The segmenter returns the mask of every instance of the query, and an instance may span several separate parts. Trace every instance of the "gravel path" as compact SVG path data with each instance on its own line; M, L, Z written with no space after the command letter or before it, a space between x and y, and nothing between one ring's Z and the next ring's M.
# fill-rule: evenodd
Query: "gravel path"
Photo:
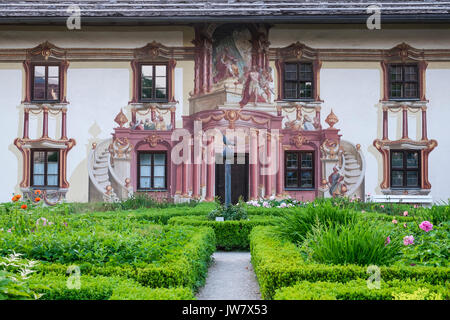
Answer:
M213 262L209 269L205 286L201 289L197 295L197 299L202 300L261 300L259 286L250 261L251 256L249 252L222 252L221 251L213 253Z

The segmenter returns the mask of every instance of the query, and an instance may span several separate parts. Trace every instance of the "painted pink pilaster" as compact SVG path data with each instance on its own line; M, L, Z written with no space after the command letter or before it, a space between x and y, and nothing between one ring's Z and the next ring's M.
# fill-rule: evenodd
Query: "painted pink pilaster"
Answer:
M206 195L205 200L208 201L214 201L214 184L215 180L214 173L215 175L214 147L214 138L211 138L209 143L207 146L207 174Z
M176 180L175 185L176 183L175 192L177 194L181 194L182 192L182 164L178 164L180 165L177 165L175 171L176 169Z
M45 107L43 109L43 129L42 138L48 138L48 109L49 108Z
M185 162L183 162L182 165L182 195L183 197L187 197L188 195L188 164Z
M64 107L62 110L62 114L61 121L62 122L61 127L61 140L66 140L67 138L67 130L66 125L67 111Z
M175 111L176 113L176 108L170 108L171 118L171 120L172 130L176 129L175 128L176 120L176 116Z
M193 191L192 196L196 198L197 196L198 198L200 194L199 190L200 190L199 186L200 180L200 173L201 157L201 153L200 151L197 155L194 148L194 146L192 146L193 156L193 165L192 177Z
M250 188L250 199L255 201L258 197L258 175L259 177L258 170L258 138L257 140L258 135L257 131L251 129L250 134L250 153L249 157L250 167L250 179L251 183Z
M202 147L202 157L201 168L200 187L200 191L201 193L204 186L205 188L207 180L206 175L207 177L206 160L206 149Z
M386 108L384 109L383 110L383 140L387 140L388 138L388 109Z
M408 139L408 111L406 106L403 107L402 116L402 124L403 122L402 129L402 139Z
M278 140L278 156L277 154L278 168L276 178L277 179L276 184L276 196L281 197L283 193L283 187L284 167L284 163L283 158L284 160L283 154L284 154L283 150L282 137L280 136Z
M269 132L267 135L267 143L266 141L267 149L267 158L270 159L269 164L266 165L267 170L268 169L266 173L270 172L273 167L272 162L273 161L271 151L271 135ZM265 177L266 182L265 185L265 197L270 197L272 194L272 181L273 175L271 174L266 174Z
M422 140L428 140L427 135L427 122L426 111L426 107L422 107Z
M24 120L23 137L24 139L28 139L29 137L29 110L30 109L26 108L24 110Z

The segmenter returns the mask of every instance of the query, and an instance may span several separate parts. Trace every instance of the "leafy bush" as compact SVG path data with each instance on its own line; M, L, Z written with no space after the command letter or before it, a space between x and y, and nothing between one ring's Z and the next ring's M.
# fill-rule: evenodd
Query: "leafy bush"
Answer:
M169 220L169 224L174 225L181 225L204 226L212 227L216 236L216 242L217 248L225 250L247 250L249 247L249 235L253 227L260 225L272 225L274 222L274 218L270 217L250 216L249 220L227 221L213 221L209 220L205 217L193 216L188 216L184 217L174 217Z
M360 279L347 282L348 283L324 282L320 281L316 282L303 281L293 286L277 289L273 300L404 300L413 297L419 300L441 300L449 298L449 294L448 287L438 286L431 285L427 283L408 280L398 281L400 280L386 281L388 282L381 281L379 289L369 289L366 280Z
M240 199L238 204L234 205L230 204L229 206L222 205L216 197L215 205L216 203L216 208L210 212L209 211L208 218L210 220L215 220L216 217L223 217L225 221L230 221L234 220L234 221L247 219L247 211L246 207Z
M400 256L402 244L400 239L388 237L391 231L381 223L362 220L352 224L343 224L327 226L317 225L308 234L302 246L302 251L306 253L308 258L316 262L328 264L344 264L368 265L372 264L379 265L388 265L395 261ZM392 222L390 227L392 228Z
M283 214L277 222L276 233L282 237L296 244L300 244L304 241L307 234L312 230L313 226L319 224L330 227L335 225L348 224L352 224L357 220L358 216L357 214L348 210L339 209L338 207L333 207L329 201L320 206L315 206L315 204L310 204L305 208L302 209L297 212L290 212Z
M279 237L273 236L273 227L268 226L264 227L259 226L254 228L250 235L250 249L252 258L252 262L259 283L261 295L263 299L271 299L277 289L294 285L297 282L306 280L311 282L324 281L345 283L359 278L363 279L368 278L367 268L355 265L340 265L306 264L297 246L283 238ZM381 278L386 281L411 279L416 281L420 280L430 284L441 285L446 283L450 269L445 267L399 266L380 267L381 274Z

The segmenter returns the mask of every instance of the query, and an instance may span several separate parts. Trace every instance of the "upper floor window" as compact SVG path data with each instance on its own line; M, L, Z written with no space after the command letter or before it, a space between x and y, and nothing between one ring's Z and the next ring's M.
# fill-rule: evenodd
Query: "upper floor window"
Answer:
M285 154L285 188L314 188L314 152L296 151L287 151Z
M31 175L32 180L31 183L32 186L41 187L59 187L59 152L54 150L32 150L31 155L32 158Z
M313 82L314 78L313 67L312 63L284 63L284 99L289 100L308 100L313 99Z
M138 152L138 189L142 190L155 189L166 189L166 152Z
M389 98L393 100L400 99L419 99L419 72L417 64L390 64L389 67Z
M420 159L420 155L419 151L413 150L391 150L391 188L416 188L420 186L420 174L421 168Z
M55 102L60 101L60 67L57 65L34 65L32 69L32 88L31 93L32 95L31 100L34 101L44 102L46 101L51 102Z
M164 102L168 100L168 82L167 65L159 64L141 64L140 66L139 89L139 97L140 101L145 102Z

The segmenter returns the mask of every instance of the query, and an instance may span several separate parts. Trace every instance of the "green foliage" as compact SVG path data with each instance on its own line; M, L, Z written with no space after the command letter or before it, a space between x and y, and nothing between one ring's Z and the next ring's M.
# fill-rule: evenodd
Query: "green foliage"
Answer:
M207 226L213 228L216 236L217 248L225 250L247 250L249 247L249 235L253 227L260 225L271 225L275 222L273 217L250 216L248 220L228 221L213 221L209 220L205 217L195 216L186 216L184 217L174 217L169 220L169 224L174 225Z
M263 299L271 299L277 289L284 287L291 286L300 281L307 281L314 282L321 281L345 283L359 278L364 279L368 278L367 268L355 265L327 265L310 263L306 264L297 246L290 242L278 236L273 236L273 227L255 227L250 234L250 246L252 261L258 280ZM410 279L423 281L430 284L441 285L446 283L450 269L445 267L397 266L380 266L381 276L384 281Z
M449 298L449 287L431 285L427 283L408 280L381 281L379 289L369 289L366 280L360 279L347 282L346 284L334 282L324 282L320 281L316 282L302 281L293 286L277 289L273 300L401 300L410 299L413 297L417 300L441 300Z
M377 265L389 265L399 258L402 244L398 237L394 238L387 243L387 237L390 233L392 228L392 223L387 226L378 222L361 220L352 224L316 225L307 236L301 247L310 260L321 263L330 264L354 264L363 266L372 264Z
M332 206L331 202L326 202L322 205L317 207L314 203L309 205L305 208L301 209L296 212L290 212L283 214L277 222L276 233L282 237L296 244L300 244L304 241L306 236L312 229L314 225L320 224L328 227L345 224L351 224L358 219L358 215L352 211L340 209L337 207Z
M216 217L223 217L225 221L235 221L247 219L247 210L241 199L238 204L234 205L230 204L228 207L224 205L222 205L219 201L217 197L215 201L216 208L210 212L209 211L208 218L210 220L215 220Z

